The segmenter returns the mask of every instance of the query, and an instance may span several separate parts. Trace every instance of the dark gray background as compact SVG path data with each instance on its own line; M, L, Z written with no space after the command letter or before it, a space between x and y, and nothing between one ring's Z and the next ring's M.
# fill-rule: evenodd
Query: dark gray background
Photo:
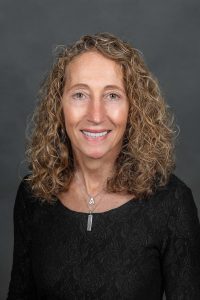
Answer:
M1 173L0 230L1 234L0 257L0 299L4 299L7 292L12 260L13 240L13 207L17 188L22 176L28 172L24 163L25 128L35 105L37 92L41 79L52 63L52 52L57 44L67 44L78 39L82 34L104 31L111 32L128 41L135 47L142 51L149 67L159 80L164 96L176 115L176 121L180 128L176 153L177 159L177 166L175 174L181 178L192 190L197 207L200 208L200 201L198 197L200 193L199 169L200 163L199 118L199 81L200 59L200 0L150 0L131 0L93 0L72 1L34 0L0 0L0 76L1 114L0 118L1 142Z

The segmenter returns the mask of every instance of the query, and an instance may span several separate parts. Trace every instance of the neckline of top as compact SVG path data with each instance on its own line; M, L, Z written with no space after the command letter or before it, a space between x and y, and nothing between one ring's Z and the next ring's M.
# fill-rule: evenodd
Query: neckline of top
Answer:
M116 207L102 212L94 212L91 214L96 215L103 215L112 213L120 211L120 210L128 207L134 203L140 204L143 199L139 199L131 198L131 199L124 203L119 206ZM59 206L66 212L71 213L69 214L84 215L88 215L89 213L89 211L87 212L76 211L64 205L58 197L55 197Z

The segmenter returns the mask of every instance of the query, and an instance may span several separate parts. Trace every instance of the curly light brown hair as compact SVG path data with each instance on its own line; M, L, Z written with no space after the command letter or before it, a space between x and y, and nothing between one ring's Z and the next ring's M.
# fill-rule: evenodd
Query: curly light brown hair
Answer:
M67 47L59 47L52 69L41 85L38 104L31 120L31 130L27 139L26 157L31 172L27 178L30 183L35 195L50 203L57 194L68 189L71 181L76 171L74 161L72 147L66 132L61 100L66 79L65 72L67 65L77 56L88 51L97 51L106 57L114 61L122 67L124 84L129 103L129 113L121 151L116 160L112 177L107 178L106 192L126 192L134 195L138 198L148 197L154 193L157 188L165 185L168 181L171 174L175 168L175 142L177 126L174 122L174 116L169 107L165 102L159 88L157 81L148 69L140 52L128 43L109 33L104 32L91 35L84 35L77 41Z

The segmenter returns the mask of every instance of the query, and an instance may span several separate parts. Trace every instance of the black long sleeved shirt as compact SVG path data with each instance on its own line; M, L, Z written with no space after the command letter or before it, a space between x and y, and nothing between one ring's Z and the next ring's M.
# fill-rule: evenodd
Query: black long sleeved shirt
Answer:
M200 300L200 226L197 209L190 188L173 173L167 185L161 188L149 199L131 200L121 206L102 213L94 213L92 231L87 231L87 213L73 211L66 207L56 197L53 204L43 203L33 196L31 189L23 179L18 188L14 209L14 246L12 271L7 300L31 300L43 299L54 300L77 299L108 299L161 300L164 292L167 300Z

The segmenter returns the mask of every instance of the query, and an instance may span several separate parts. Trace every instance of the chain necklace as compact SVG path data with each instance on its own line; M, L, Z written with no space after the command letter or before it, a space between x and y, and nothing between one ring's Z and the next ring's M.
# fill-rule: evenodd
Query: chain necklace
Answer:
M91 231L92 227L93 216L93 212L96 208L100 201L96 204L96 200L95 200L98 195L103 191L103 189L94 196L89 195L86 188L86 183L85 185L85 191L87 194L87 198L86 203L88 207L89 211L87 222L87 231ZM81 187L82 191L84 190ZM100 199L101 201L101 198Z

